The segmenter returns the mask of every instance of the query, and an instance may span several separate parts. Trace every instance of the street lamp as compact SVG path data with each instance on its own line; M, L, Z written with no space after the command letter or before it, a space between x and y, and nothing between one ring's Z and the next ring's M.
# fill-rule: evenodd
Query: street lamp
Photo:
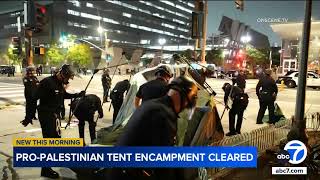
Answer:
M247 43L251 41L251 36L247 35L246 36L242 36L240 40L242 41L240 42Z
M162 46L161 51L161 61L163 58L163 46L166 42L166 39L162 38L160 38L159 40L158 38L158 43Z
M100 25L97 29L97 30L100 34L103 33L104 30Z

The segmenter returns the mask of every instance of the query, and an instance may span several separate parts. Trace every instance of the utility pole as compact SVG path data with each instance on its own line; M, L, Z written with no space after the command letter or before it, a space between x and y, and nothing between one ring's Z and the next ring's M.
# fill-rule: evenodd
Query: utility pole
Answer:
M194 50L194 57L196 61L197 58L197 52L199 40L199 38L197 38L195 39ZM201 0L195 0L195 11L199 12L197 11L199 11L200 1Z
M27 66L33 65L33 60L32 43L32 30L30 30L28 26L29 26L30 22L28 22L28 15L32 13L28 11L30 11L32 10L31 7L31 2L30 0L26 0L24 3L24 34L25 40L24 38L25 45L26 63Z
M204 64L206 63L205 59L206 53L206 41L207 27L207 23L208 7L208 1L206 0L204 0L204 7L203 11L204 10L203 14L204 14L203 22L202 35L202 40L201 57L201 63Z
M307 139L305 131L306 125L305 117L304 115L305 111L305 107L306 85L307 68L308 64L308 56L310 37L311 18L312 4L312 0L306 0L305 3L305 14L303 32L303 40L302 45L301 58L299 68L298 86L296 104L295 115L294 119L295 121L293 125L291 130L288 135L288 140L291 140L296 139L301 141L307 144ZM297 135L294 137L295 136L290 137L291 133Z

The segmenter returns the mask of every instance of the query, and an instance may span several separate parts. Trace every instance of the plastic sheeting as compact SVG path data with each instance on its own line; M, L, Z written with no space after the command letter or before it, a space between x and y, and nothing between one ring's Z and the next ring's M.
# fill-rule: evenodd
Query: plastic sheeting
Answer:
M200 90L198 93L198 97L196 107L197 107L190 121L186 111L184 111L179 114L180 118L178 120L177 145L180 146L198 145L202 146L211 144L215 141L222 139L224 134L221 123L220 117L218 113L214 103L214 99L210 96L208 92L204 90ZM115 144L117 139L125 129L127 123L135 109L134 103L135 97L139 87L146 82L154 78L154 71L156 67L152 68L148 68L141 72L134 75L131 81L131 86L126 96L113 126L102 129L98 131L97 139L96 143L104 145L111 145ZM170 66L173 70L175 76L179 76L181 72L185 72L186 66ZM184 74L188 76L190 75Z

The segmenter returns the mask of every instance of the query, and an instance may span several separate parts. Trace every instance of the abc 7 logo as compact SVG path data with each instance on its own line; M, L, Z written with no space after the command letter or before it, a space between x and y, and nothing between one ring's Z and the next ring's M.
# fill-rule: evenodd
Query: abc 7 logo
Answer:
M288 142L284 148L284 150L281 150L277 157L278 160L283 163L287 163L288 162L292 164L298 164L302 163L305 159L307 155L307 149L303 142L297 140L293 140L293 141Z

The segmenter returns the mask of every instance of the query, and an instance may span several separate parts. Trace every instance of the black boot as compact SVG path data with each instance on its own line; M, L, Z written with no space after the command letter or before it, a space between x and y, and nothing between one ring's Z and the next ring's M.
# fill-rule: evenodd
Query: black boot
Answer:
M59 178L59 174L50 168L42 168L41 171L41 176L53 179L57 179Z

